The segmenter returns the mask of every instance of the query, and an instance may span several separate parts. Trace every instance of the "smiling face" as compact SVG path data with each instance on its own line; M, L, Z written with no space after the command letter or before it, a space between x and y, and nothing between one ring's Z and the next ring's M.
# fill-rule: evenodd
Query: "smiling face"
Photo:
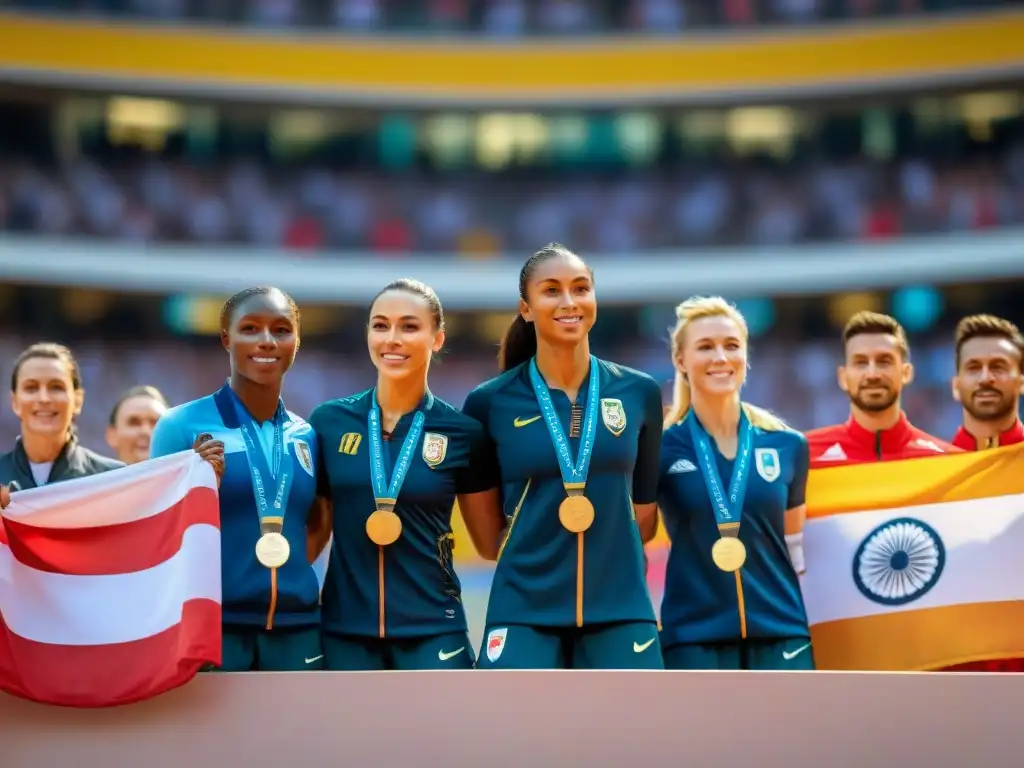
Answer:
M73 420L81 411L84 399L84 390L74 390L73 374L69 365L63 360L46 357L30 357L22 361L17 373L16 385L11 395L12 410L20 421L24 433L62 437L67 434Z
M222 331L222 343L229 352L233 372L257 384L265 386L279 384L294 362L299 338L299 332L294 310L288 299L280 291L272 291L268 293L251 295L237 305L229 321L229 327Z
M371 307L367 333L367 344L370 357L380 376L399 379L414 375L425 377L432 355L440 351L445 341L445 333L439 327L433 310L426 297L408 291L395 289L386 291L378 296Z
M117 409L115 423L107 428L106 438L108 445L116 452L118 459L128 464L132 464L149 459L151 438L159 417L168 409L164 403L152 396L143 394L130 397L124 400Z
M745 330L735 319L724 314L696 319L686 324L675 361L679 370L686 374L691 390L695 395L715 398L738 393L744 383L747 367L747 347Z
M1024 390L1024 376L1021 369L1021 352L1009 339L995 336L977 336L964 342L960 348L958 372L953 381L953 396L972 417L982 422L1003 420L1018 410L1020 396Z
M879 413L898 405L903 386L911 382L914 368L904 359L900 341L895 335L886 333L863 333L851 337L846 343L845 364L838 369L838 382L841 389L848 395L853 406L866 413Z
M526 300L520 300L520 312L527 321L533 323L538 339L554 346L573 346L586 337L597 319L597 303L591 271L580 257L567 253L554 255L537 264L526 287Z

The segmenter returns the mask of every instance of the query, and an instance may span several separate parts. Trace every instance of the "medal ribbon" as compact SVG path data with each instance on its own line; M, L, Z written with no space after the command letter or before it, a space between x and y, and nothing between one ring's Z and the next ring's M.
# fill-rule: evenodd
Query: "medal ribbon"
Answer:
M529 371L531 382L538 404L552 440L559 463L564 486L568 495L581 495L585 487L594 448L597 426L597 412L599 408L599 366L596 358L591 356L586 410L584 417L579 452L576 462L573 463L571 446L556 412L549 389L539 373L535 358L531 360Z
M749 478L753 439L752 429L745 413L741 410L738 440L738 448L730 482L728 498L724 495L722 483L712 449L711 439L692 411L686 421L696 450L700 468L715 515L717 525L721 536L738 537L742 514L742 508Z
M383 445L380 410L376 398L375 388L371 394L372 404L368 414L368 435L370 443L371 480L378 509L393 511L406 476L411 465L412 455L420 440L424 428L425 416L422 411L417 411L394 466L390 484L387 479L383 455Z
M269 465L262 446L258 444L255 435L257 428L256 422L235 394L229 388L245 446L260 524L261 534L281 533L294 474L294 470L290 458L284 431L284 425L288 418L283 402L279 400L278 408L273 419L274 431L274 441L272 451L273 469ZM276 481L276 487L272 501L268 500L266 485Z

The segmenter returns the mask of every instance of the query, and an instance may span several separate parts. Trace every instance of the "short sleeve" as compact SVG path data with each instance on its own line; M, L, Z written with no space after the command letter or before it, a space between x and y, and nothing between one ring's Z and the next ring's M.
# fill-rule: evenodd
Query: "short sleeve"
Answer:
M150 458L157 458L174 454L192 448L195 441L186 434L182 426L178 413L172 411L166 413L158 420L151 438L150 453Z
M311 448L314 453L314 463L316 475L316 491L317 495L328 500L332 499L330 479L327 471L325 457L325 447L328 443L322 430L324 406L320 406L312 413L308 422L312 430Z
M810 455L808 442L803 435L796 435L797 443L794 453L794 467L793 478L790 484L787 505L787 509L792 509L801 506L806 503L806 489L809 475Z
M643 386L643 425L640 431L637 457L633 475L633 490L632 497L635 504L644 504L653 503L657 500L662 436L662 418L663 414L661 390L653 379L645 378L640 382Z
M488 430L490 405L488 395L480 390L474 390L467 398L463 407L463 414L475 420L470 439L468 464L459 471L456 485L458 495L483 492L501 486L500 466L497 455L497 447Z

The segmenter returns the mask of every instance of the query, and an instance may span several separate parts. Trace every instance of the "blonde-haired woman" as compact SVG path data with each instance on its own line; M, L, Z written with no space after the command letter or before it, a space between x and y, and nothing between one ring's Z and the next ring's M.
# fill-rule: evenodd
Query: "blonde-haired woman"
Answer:
M692 297L677 307L677 323L672 333L672 353L676 374L673 402L665 415L658 501L671 542L661 614L661 638L666 669L716 669L809 670L815 668L798 574L803 569L802 538L809 459L806 439L767 411L741 402L740 393L748 369L746 323L737 309L719 297Z

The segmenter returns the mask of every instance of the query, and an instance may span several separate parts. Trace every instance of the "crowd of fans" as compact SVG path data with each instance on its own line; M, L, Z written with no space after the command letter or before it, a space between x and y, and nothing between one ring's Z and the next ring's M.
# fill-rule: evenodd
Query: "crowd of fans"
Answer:
M240 23L262 28L327 28L362 33L385 31L446 34L468 32L504 37L528 35L582 35L618 32L673 34L708 26L745 26L753 24L803 24L842 19L909 15L932 11L966 10L1015 4L1018 0L225 0L0 0L0 6L35 11L55 11L93 16L128 16L154 21L173 22L183 20Z
M118 344L106 340L72 345L82 368L86 396L85 409L79 421L79 433L88 446L102 451L109 412L118 395L128 387L147 383L159 387L173 405L214 392L226 378L228 360L215 337L203 343L187 342ZM809 341L770 333L764 338L753 341L752 370L743 396L750 401L770 408L802 430L846 420L849 400L837 389L835 371L842 352L839 340ZM296 365L286 380L285 397L290 409L305 417L324 400L349 395L373 385L374 372L364 350L356 349L347 355L319 348L315 339L304 340ZM904 393L904 406L915 424L930 433L949 438L960 423L960 409L951 399L949 382L954 366L950 334L912 339L916 379ZM496 374L495 357L487 354L464 356L444 354L431 373L431 389L439 396L459 406L473 387ZM648 338L614 349L594 350L599 354L645 371L664 383L666 403L669 397L672 372L667 343ZM32 336L0 335L0 361L12 361L27 344L40 340ZM11 445L19 426L9 408L0 408L0 445Z
M839 240L878 240L912 234L984 229L1024 223L1024 143L1017 143L997 160L953 164L922 158L907 158L886 166L864 160L781 166L736 162L703 168L622 171L612 176L544 174L466 174L432 177L409 171L393 178L374 172L341 172L326 168L278 172L256 164L240 163L213 167L153 159L103 166L87 159L51 169L16 160L0 164L0 231L58 236L84 235L138 243L245 244L316 251L433 252L481 255L526 251L551 239L571 243L584 254L709 245L776 245Z

